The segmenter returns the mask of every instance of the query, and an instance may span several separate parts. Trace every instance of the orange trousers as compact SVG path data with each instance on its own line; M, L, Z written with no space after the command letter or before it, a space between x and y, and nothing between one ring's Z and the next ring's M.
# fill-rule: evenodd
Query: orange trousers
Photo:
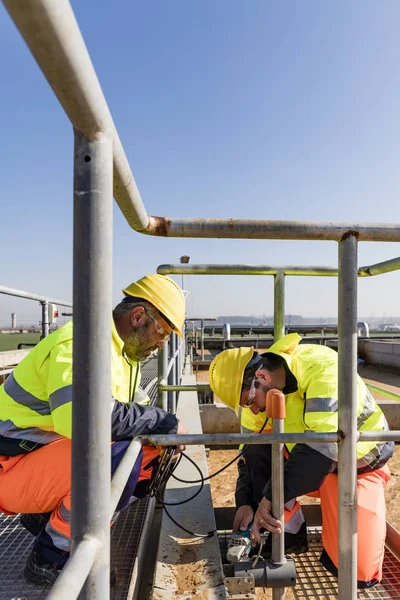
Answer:
M68 552L70 548L71 500L71 440L65 438L49 444L30 453L11 457L0 456L0 507L0 511L6 514L13 515L20 513L39 513L52 512L49 522L46 526L46 530L56 548L64 552ZM137 481L150 478L146 467L159 452L153 447L145 447L141 465L137 465L140 471Z
M357 499L358 513L357 520L358 548L357 581L362 582L368 582L374 579L381 581L386 531L386 513L384 493L385 488L390 478L389 468L386 464L384 467L375 471L359 475L357 479ZM306 495L321 498L322 526L322 537L323 547L334 564L338 569L338 476L334 474L329 474L318 491ZM300 504L296 502L292 511L285 506L285 518L286 530L290 531L291 519L295 520L295 530L299 516Z
M357 522L358 544L357 581L367 582L376 579L381 582L386 532L386 510L384 494L385 487L390 479L390 470L386 464L383 468L357 476L357 503L358 511ZM321 499L322 523L322 540L324 548L334 564L338 568L338 476L334 474L329 474L318 492Z

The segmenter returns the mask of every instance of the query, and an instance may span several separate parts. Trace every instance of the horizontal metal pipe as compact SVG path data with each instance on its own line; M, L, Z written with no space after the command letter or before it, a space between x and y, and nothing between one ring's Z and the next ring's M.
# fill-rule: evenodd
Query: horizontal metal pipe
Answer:
M363 431L359 432L358 439L359 442L364 441L400 441L400 430L394 430L390 431Z
M334 443L339 441L339 432L321 433L309 432L307 433L290 433L276 434L272 433L267 435L241 434L195 434L179 435L165 434L146 436L140 436L140 439L144 445L149 444L164 446L189 445L223 445L258 444L265 443L270 444L274 442L299 443Z
M147 227L149 220L99 82L70 4L67 0L22 0L17 2L13 0L3 0L5 6L66 113L75 129L85 134L87 138L92 140L100 133L105 133L113 138L114 196L121 210L132 229L140 230Z
M159 386L160 391L211 391L211 386L207 383L196 384L190 385L179 385L173 386L164 384L161 382ZM380 387L371 384L367 384L367 386L370 390L381 394L389 398L400 402L400 394L395 393Z
M53 303L58 305L72 307L73 305L72 301L67 301L56 299L51 298L16 289L3 286L0 286L0 293L3 294L33 300L40 302L46 302Z
M386 397L397 401L400 402L400 394L398 394L388 390L382 388L371 384L367 384L367 386L370 390L378 393L385 396Z
M362 277L365 276L372 276L394 271L400 269L400 256L392 259L378 263L368 266L358 268L358 275Z
M217 275L268 275L273 276L282 271L287 276L319 276L338 277L338 269L334 267L312 266L290 266L252 265L230 264L189 264L185 265L179 264L162 264L157 268L157 272L164 275L173 274ZM400 269L400 257L370 266L359 267L357 276L362 277L382 274Z
M76 600L78 597L96 557L97 552L100 547L100 542L94 538L86 538L77 545L47 596L47 600Z
M163 435L141 436L139 438L143 444L150 444L164 446L187 445L235 445L246 444L251 445L265 443L270 444L274 442L293 443L334 443L339 441L340 437L339 432L319 433L314 432L300 433L269 434L268 436L259 436L252 434L211 434ZM392 431L358 432L357 441L400 441L400 430Z
M111 501L110 518L111 518L118 503L126 483L140 452L142 446L141 441L134 439L130 444L112 478L111 483Z
M190 238L219 238L242 239L275 239L298 240L326 240L339 241L350 232L357 236L358 241L384 241L389 242L400 241L400 224L386 223L371 224L365 223L330 223L299 221L243 220L235 219L186 219L149 216L149 226L140 233L156 236Z
M160 383L159 388L160 391L181 391L179 392L188 391L210 391L211 389L210 385L206 383L202 384L184 385L167 385Z
M178 265L166 264L160 265L157 269L157 273L165 275L172 274L220 275L275 275L279 272L283 272L284 275L301 276L329 276L336 277L338 273L337 268L332 267L304 266L306 267L294 266L282 266L256 265L242 265L238 264L230 265L219 264L185 265Z

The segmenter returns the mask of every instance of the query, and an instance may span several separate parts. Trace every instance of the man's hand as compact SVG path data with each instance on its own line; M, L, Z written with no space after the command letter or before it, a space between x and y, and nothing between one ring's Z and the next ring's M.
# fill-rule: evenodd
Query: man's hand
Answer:
M253 519L254 515L254 512L251 506L247 505L242 505L244 506L239 507L235 515L233 526L233 531L245 531Z
M177 435L185 435L189 433L187 428L183 422L179 420L178 421ZM182 452L187 449L185 445L178 445L176 449L176 454Z
M281 533L281 522L273 517L271 514L272 505L270 501L265 498L263 498L259 505L255 515L254 522L250 535L253 547L260 542L260 530L265 529L273 533Z

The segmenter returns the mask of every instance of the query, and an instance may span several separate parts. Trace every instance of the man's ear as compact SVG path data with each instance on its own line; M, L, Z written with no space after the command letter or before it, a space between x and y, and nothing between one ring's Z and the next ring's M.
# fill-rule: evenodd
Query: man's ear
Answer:
M255 375L257 379L265 381L266 385L271 385L272 381L272 377L271 373L267 370L263 369L258 369L255 374Z
M132 326L136 326L138 325L145 314L145 310L143 306L135 306L132 310L130 314L130 322Z

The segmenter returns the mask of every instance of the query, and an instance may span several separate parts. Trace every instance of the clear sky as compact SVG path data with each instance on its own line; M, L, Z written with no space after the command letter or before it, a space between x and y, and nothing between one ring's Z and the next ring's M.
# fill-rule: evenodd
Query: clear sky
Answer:
M400 223L400 69L400 2L396 0L337 0L333 2L311 0L226 0L112 1L73 0L73 6L148 213L176 217L243 218ZM0 8L0 66L2 89L0 96L1 224L1 284L70 301L72 293L72 129L64 113L4 8ZM220 240L152 238L136 233L127 225L115 203L113 271L114 302L119 301L121 288L164 263L178 263L181 254L189 254L191 263L287 264L337 266L337 244L333 242ZM189 316L216 316L222 314L273 314L273 282L271 277L224 277L186 276L184 282L189 291L188 308ZM286 312L312 316L337 316L337 282L329 278L289 278L286 287ZM399 315L400 273L394 273L359 281L359 316ZM0 296L0 324L9 323L11 310L16 312L19 323L40 321L40 309L36 303ZM359 265L366 265L400 255L398 244L359 244Z

